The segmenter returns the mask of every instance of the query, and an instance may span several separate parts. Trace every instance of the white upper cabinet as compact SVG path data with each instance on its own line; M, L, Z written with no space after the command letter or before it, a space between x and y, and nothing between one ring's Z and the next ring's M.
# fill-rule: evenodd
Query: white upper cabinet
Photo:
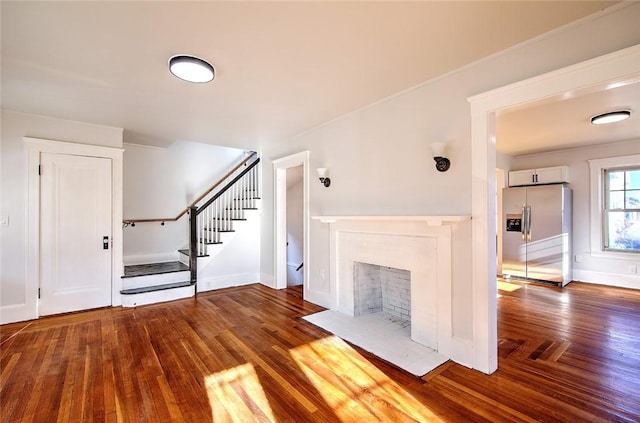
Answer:
M518 186L543 184L562 183L569 183L569 166L558 166L556 167L552 167L536 169L531 169L509 172L509 186Z

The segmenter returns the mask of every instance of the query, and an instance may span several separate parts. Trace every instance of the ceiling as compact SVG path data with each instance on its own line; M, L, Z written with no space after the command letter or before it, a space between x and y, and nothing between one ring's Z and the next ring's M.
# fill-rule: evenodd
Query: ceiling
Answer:
M183 2L56 2L1 1L2 26L2 107L17 111L125 128L125 142L164 146L181 139L249 149L267 142L279 141L590 14L616 3L603 1L409 2L323 2L303 1L281 2ZM195 54L214 63L217 78L210 84L191 84L174 78L167 70L167 58L179 53ZM523 140L521 128L546 128L544 136L555 125L535 109L536 120L531 120L531 111L504 115L504 139ZM594 105L574 120L584 119L602 110ZM623 93L614 103L626 104L632 101ZM529 139L531 144L541 144L540 139Z
M621 141L636 139L640 139L640 81L640 75L636 75L636 82L608 89L575 96L569 95L563 99L544 100L509 110L497 116L496 123L496 149L505 154L514 156ZM593 116L616 110L632 110L631 117L625 121L603 125L593 125L590 121Z

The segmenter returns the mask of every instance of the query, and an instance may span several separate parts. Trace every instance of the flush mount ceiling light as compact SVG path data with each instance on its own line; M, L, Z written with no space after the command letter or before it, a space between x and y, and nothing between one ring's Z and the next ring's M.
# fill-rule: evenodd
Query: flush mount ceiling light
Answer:
M595 125L605 124L618 122L629 118L631 114L630 110L621 110L609 112L594 116L591 119L591 123Z
M188 55L177 55L169 58L169 71L175 76L185 81L197 83L204 83L212 81L215 76L215 71L212 65L206 61L197 57Z

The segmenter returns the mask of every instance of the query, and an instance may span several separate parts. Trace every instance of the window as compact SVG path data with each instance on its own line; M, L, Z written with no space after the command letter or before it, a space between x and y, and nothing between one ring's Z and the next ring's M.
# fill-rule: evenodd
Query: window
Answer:
M603 224L604 228L603 237L605 250L611 250L631 252L640 252L640 167L625 168L604 169L603 179L604 185L604 213Z
M640 154L588 160L590 171L590 232L591 246L590 251L592 256L612 257L637 261L640 250ZM574 227L574 232L581 229Z

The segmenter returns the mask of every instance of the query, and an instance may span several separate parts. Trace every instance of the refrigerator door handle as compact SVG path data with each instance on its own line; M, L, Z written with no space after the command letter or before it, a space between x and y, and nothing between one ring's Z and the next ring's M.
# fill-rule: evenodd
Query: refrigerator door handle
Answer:
M527 231L527 241L531 241L531 225L532 221L531 216L531 207L529 204L527 207L527 225L526 223Z
M526 205L522 205L521 220L521 237L523 241L525 240L527 231L526 222Z

